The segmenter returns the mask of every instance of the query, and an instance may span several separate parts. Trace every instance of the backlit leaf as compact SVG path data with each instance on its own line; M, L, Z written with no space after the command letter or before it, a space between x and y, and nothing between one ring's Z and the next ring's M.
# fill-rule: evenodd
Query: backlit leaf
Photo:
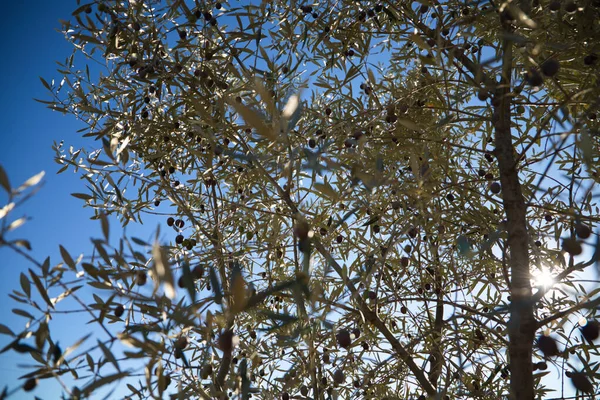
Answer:
M72 270L76 270L76 266L74 261L68 251L61 245L59 245L59 249L62 257L64 261Z
M0 186L2 186L8 194L9 193L11 192L11 189L8 177L3 167L0 164Z
M30 269L29 268L29 272L32 279L38 291L44 300L48 305L49 307L54 308L54 306L49 297L46 290L38 276Z
M165 295L171 299L175 298L176 293L175 290L173 277L167 253L163 247L156 241L152 249L153 265L153 270L157 279L155 283L155 292L158 285L162 283L164 285Z

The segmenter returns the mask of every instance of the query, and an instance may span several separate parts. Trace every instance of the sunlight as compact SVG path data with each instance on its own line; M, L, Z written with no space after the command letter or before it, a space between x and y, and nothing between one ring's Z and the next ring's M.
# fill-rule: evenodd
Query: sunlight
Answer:
M542 266L532 271L532 281L534 286L547 288L553 285L555 281L554 280L551 270L547 266Z

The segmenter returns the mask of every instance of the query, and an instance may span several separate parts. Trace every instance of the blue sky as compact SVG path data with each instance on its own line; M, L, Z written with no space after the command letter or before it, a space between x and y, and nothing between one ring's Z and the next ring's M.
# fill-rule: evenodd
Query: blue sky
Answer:
M81 127L72 116L65 116L47 109L32 98L47 98L48 94L38 78L42 76L49 81L54 78L60 80L56 68L55 60L64 60L71 52L71 46L57 30L60 26L59 19L68 19L76 5L74 0L49 1L34 0L25 2L7 2L3 3L4 22L0 26L0 32L3 38L3 52L6 58L0 65L3 86L0 92L0 114L2 122L0 162L8 174L12 187L17 186L31 176L45 170L44 186L37 194L20 208L13 212L13 218L24 216L31 218L24 226L12 232L7 239L26 238L31 242L34 256L41 261L49 255L53 264L60 262L59 243L76 256L90 249L89 238L100 235L99 222L90 220L93 210L82 208L82 201L72 197L70 193L84 190L83 183L76 174L69 172L57 175L58 165L54 161L53 142L63 140L68 144L78 145L83 142L75 130ZM0 248L1 268L0 291L2 298L0 309L1 322L16 331L24 326L26 319L12 315L11 309L17 306L16 302L8 299L7 293L18 287L20 273L34 266L6 248ZM26 358L10 351L0 355L0 389L8 384L10 389L21 384L16 379L27 371L17 369L17 364L27 363ZM57 321L55 331L51 333L64 344L70 343L73 335L72 326L65 321ZM57 384L43 381L33 393L44 398L59 398ZM4 347L9 341L8 336L0 335L0 347ZM10 398L31 398L31 394L20 392ZM3 190L0 194L0 207L6 205L6 194Z

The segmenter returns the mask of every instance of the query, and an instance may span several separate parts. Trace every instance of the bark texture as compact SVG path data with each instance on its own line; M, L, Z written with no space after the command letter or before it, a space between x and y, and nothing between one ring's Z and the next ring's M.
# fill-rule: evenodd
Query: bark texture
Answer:
M502 76L495 92L497 106L494 108L495 154L498 160L502 190L502 198L507 220L508 245L511 280L511 299L510 318L508 327L509 335L509 363L511 375L511 400L532 400L534 396L532 362L532 350L536 326L531 298L532 292L530 277L528 247L529 240L527 232L526 209L518 173L516 153L512 138L511 127L511 107L512 43L506 39L503 47L503 59Z

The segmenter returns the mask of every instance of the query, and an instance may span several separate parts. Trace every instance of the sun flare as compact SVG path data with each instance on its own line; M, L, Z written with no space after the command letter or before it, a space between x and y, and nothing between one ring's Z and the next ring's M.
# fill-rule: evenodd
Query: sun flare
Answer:
M555 283L554 278L550 269L546 266L542 266L532 271L532 281L534 286L539 287L544 287L546 288L551 286Z

